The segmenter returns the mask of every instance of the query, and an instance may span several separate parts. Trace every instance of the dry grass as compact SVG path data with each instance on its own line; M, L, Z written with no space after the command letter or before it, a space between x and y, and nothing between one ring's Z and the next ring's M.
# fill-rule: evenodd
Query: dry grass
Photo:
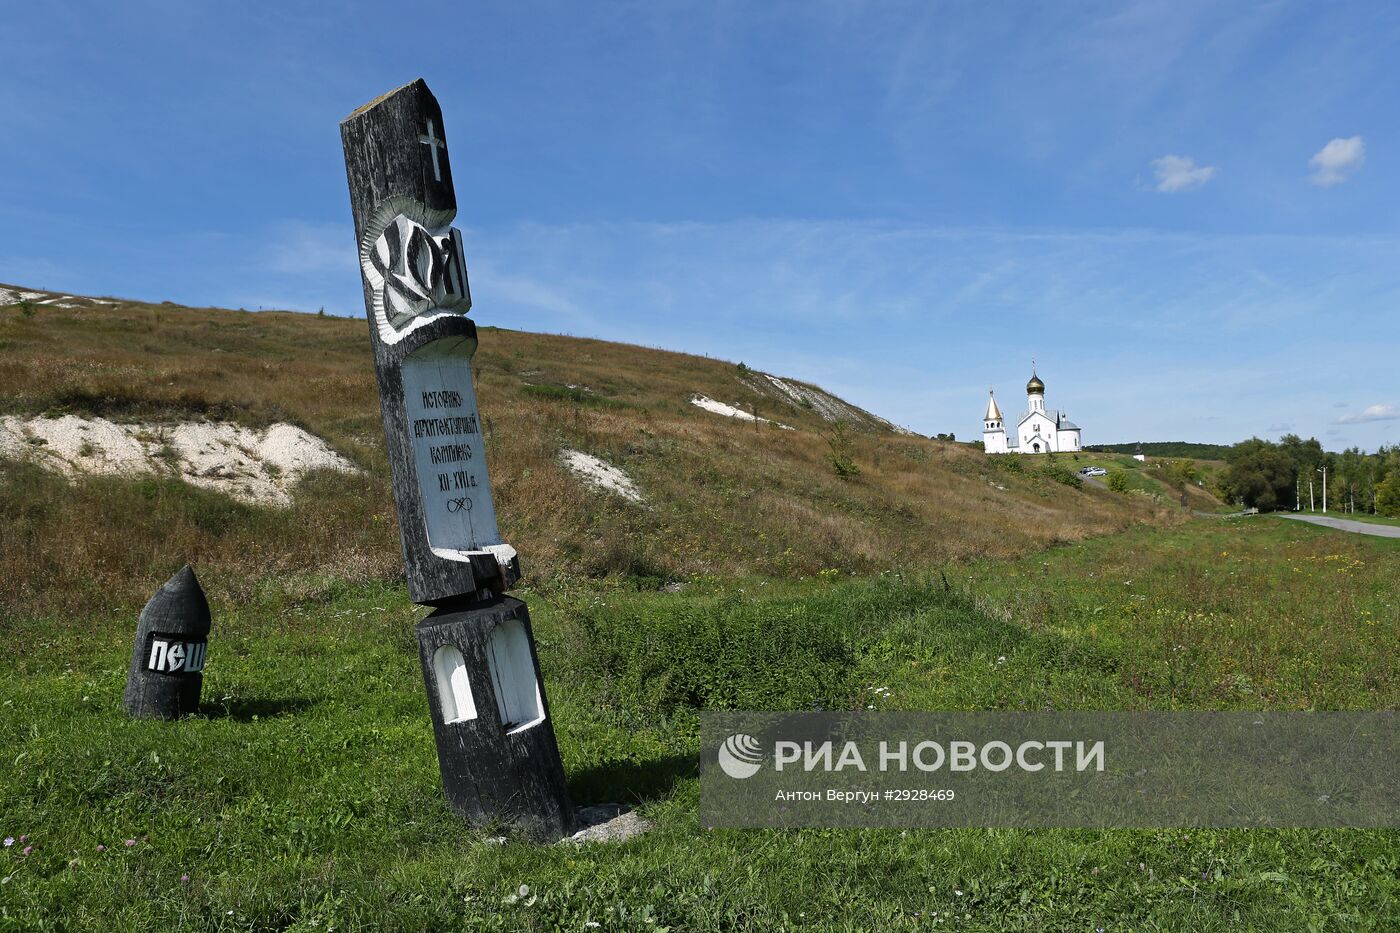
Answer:
M793 577L831 568L861 572L1015 554L1148 521L1171 521L1176 513L1137 497L1068 488L1035 472L1011 473L966 446L897 435L863 419L851 436L859 477L838 478L823 434L831 427L812 410L758 390L753 374L731 363L632 346L487 328L474 364L502 533L519 549L533 582L612 574L662 578L754 572ZM291 511L242 506L169 480L86 480L75 485L17 464L0 464L0 614L72 611L71 601L90 597L100 605L133 604L185 559L194 561L215 590L238 596L266 586L315 589L341 580L394 579L401 570L365 321L278 312L256 313L123 302L112 306L0 310L0 405L4 413L100 415L117 421L221 418L258 426L285 419L320 435L366 470L365 477L322 476L304 483ZM564 446L597 455L630 474L648 500L641 506L586 488L559 463ZM716 416L688 403L697 392L796 427L791 431Z

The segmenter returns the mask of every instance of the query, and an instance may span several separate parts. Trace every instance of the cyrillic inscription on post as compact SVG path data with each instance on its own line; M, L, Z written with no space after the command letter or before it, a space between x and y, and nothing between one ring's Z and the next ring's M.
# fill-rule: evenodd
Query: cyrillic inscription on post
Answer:
M446 340L427 345L405 357L403 364L404 400L412 434L415 465L429 543L436 554L477 551L501 543L483 448L479 414L470 372L470 357L456 351L455 341Z
M156 592L140 614L124 696L124 705L130 714L137 717L171 719L193 713L198 709L210 630L210 612L207 600L191 567L186 565Z

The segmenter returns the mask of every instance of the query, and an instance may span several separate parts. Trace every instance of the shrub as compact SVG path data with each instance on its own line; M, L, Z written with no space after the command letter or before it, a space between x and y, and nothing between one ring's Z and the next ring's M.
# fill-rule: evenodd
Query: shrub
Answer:
M1110 472L1107 478L1107 485L1110 490L1121 493L1129 491L1129 484L1126 474L1120 470L1115 470Z
M1194 462L1188 459L1174 459L1167 466L1167 474L1169 483L1175 488L1180 488L1195 481L1198 474Z
M844 421L837 421L825 438L830 449L828 459L836 475L844 479L859 475L860 470L853 460L852 454L854 445L850 434L849 427Z
M1083 484L1082 477L1065 467L1056 465L1048 465L1041 471L1044 475L1062 484L1076 488L1081 488Z
M963 597L931 585L863 582L834 583L816 594L792 598L765 598L739 592L710 599L619 599L606 602L591 598L560 608L566 640L563 652L575 675L597 684L613 708L644 718L665 717L689 710L714 709L782 710L855 709L863 689L856 676L863 647L880 636L891 619L919 607L964 604Z
M1012 454L996 455L992 461L1001 469L1007 472L1017 474L1022 474L1024 470L1018 455Z

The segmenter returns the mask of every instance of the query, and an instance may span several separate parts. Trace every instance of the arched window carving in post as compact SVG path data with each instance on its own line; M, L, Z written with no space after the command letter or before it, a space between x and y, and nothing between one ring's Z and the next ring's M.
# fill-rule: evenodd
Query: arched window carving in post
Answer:
M517 619L511 619L503 622L492 631L487 648L489 669L502 723L507 731L513 733L527 729L543 720L543 705L531 655L529 642L523 623Z
M460 650L451 645L442 645L434 654L433 664L443 720L447 723L461 722L477 718L477 712L464 658Z

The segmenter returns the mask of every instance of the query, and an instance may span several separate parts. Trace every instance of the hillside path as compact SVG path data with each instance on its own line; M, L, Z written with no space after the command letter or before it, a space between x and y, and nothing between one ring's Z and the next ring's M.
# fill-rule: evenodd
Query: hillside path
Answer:
M1292 514L1286 514L1281 517L1311 523L1349 532L1389 538L1400 538L1400 526L1389 526L1365 523L1353 520L1335 518L1328 516Z

